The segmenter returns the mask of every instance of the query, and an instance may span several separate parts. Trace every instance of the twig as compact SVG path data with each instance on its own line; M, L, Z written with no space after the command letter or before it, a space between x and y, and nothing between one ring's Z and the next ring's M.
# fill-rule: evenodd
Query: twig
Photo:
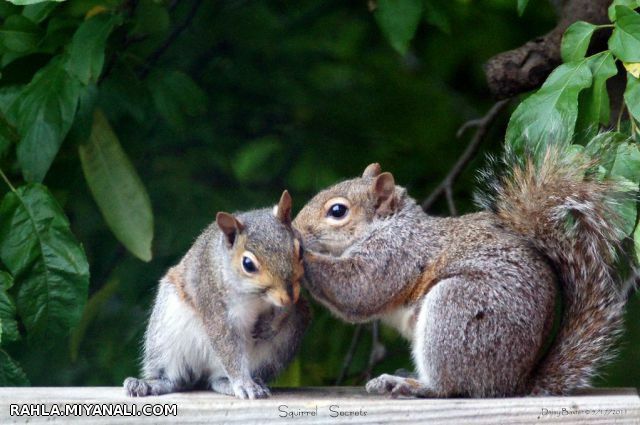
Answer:
M103 72L100 76L98 80L98 85L100 85L111 73L117 62L117 59L122 55L124 51L132 45L143 41L147 39L149 35L144 34L136 36L131 36L127 35L122 43L122 45L118 51L111 54L108 60Z
M431 208L437 199L444 193L447 197L450 212L454 215L456 211L455 206L452 201L452 191L453 185L459 176L474 157L490 126L499 113L505 108L510 99L505 99L495 103L485 115L484 117L472 120L462 125L456 134L459 138L468 128L475 127L476 131L465 150L451 169L448 174L423 202L422 207L425 211Z
M202 0L195 0L192 5L186 17L182 23L174 28L173 30L159 47L148 56L139 74L139 78L142 79L148 75L152 67L180 35L191 23L199 7L202 3Z
M343 366L339 375L335 382L336 386L340 385L344 380L348 372L350 366L352 362L354 354L361 336L363 325L358 323L355 328L349 348L343 362Z
M379 321L377 320L372 323L372 344L369 358L366 370L364 371L363 376L365 382L371 379L372 372L374 367L385 357L386 351L384 345L380 342L379 329Z
M453 197L452 189L451 185L448 185L445 189L445 194L449 211L450 215L453 216L457 216L457 211Z
M626 103L624 99L624 97L621 101L621 104L619 112L617 119L616 126L616 131L620 132L621 126L622 117L625 111L626 107Z
M0 176L8 186L12 192L16 192L16 190L14 186L13 186L8 178L0 168Z

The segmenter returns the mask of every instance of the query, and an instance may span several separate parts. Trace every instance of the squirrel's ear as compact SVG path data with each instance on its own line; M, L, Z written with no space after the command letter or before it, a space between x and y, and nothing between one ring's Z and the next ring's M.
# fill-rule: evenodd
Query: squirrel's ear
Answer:
M375 206L377 213L384 215L392 213L395 207L395 183L393 175L388 172L384 172L376 177L373 183L372 189L376 200Z
M218 226L224 234L226 239L229 246L233 245L236 239L238 233L244 230L244 225L235 217L231 214L224 212L218 212L216 216L216 222Z
M277 219L286 225L290 225L291 223L292 216L291 212L292 208L292 199L288 191L284 190L278 203L274 211Z
M363 178L372 178L377 176L380 175L381 171L381 167L379 163L372 163L366 167L362 175Z

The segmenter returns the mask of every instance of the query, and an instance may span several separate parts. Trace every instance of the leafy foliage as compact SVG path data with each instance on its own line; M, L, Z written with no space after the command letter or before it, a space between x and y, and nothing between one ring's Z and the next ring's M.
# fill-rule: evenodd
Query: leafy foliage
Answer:
M543 152L546 145L550 142L564 144L577 143L576 148L580 148L584 141L591 138L589 151L597 153L593 158L600 159L600 152L608 147L602 143L612 143L615 154L607 176L625 181L631 191L636 191L640 182L640 152L637 145L639 138L637 113L640 106L638 92L640 81L630 73L626 73L627 83L616 129L621 137L592 139L592 133L600 124L608 125L610 117L609 99L607 94L606 81L618 73L615 62L635 62L639 60L640 44L640 14L625 5L613 5L615 21L610 25L597 26L579 21L573 24L566 30L562 42L562 56L565 63L554 70L540 89L521 103L511 117L506 136L506 142L518 151ZM613 31L609 41L610 49L585 58L591 36L595 30L613 26ZM619 211L625 223L626 232L632 239L637 219L637 203L634 198L622 203ZM621 118L625 107L628 111L629 125L628 132L622 133ZM583 117L579 136L574 138L578 115ZM578 97L583 89L590 89L584 96Z
M80 86L76 80L66 72L61 61L55 60L36 74L31 82L23 89L10 107L7 118L16 123L17 132L21 137L17 149L17 158L26 181L42 182L55 157L62 142L73 122L80 94Z
M69 228L69 224L62 210L46 188L38 184L29 184L7 194L0 204L0 234L5 235L0 244L0 258L11 274L16 277L18 313L23 321L30 338L37 339L39 343L46 343L50 339L66 334L69 328L76 324L81 314L87 292L89 274L87 261L82 248L75 239Z
M11 275L6 272L0 272L0 322L1 326L0 335L0 342L5 341L9 342L18 340L20 337L16 316L16 309L15 304L11 297L7 292L13 284L13 279Z
M561 55L563 60L566 62L583 59L586 53L594 31L597 29L597 26L583 21L577 21L570 26L566 31L563 38L561 46Z
M379 0L367 4L332 1L264 2L225 2L134 0L13 1L0 3L0 168L4 183L0 211L0 385L119 385L125 376L137 374L140 342L158 279L185 251L218 210L240 210L271 205L285 186L291 190L298 207L316 191L340 179L358 174L367 163L379 161L419 199L436 185L465 146L451 142L457 126L487 110L489 100L480 66L485 59L541 33L555 17L544 1L518 19L529 2L520 0L505 8L503 1ZM563 44L564 63L550 76L545 85L518 105L508 126L507 142L524 150L547 143L552 129L557 143L576 143L576 151L609 158L602 172L637 185L638 78L634 75L636 28L637 2L624 0L609 8L614 30L608 51L586 57L592 33L608 29L583 23L570 27ZM354 330L319 307L298 359L277 382L283 385L327 385L335 380ZM411 367L407 346L394 331L384 328L380 332L389 353L373 373ZM609 385L629 386L640 371L628 371L640 342L640 334L632 326L620 362L612 367ZM624 108L611 107L606 81L617 75L620 60L628 71ZM367 339L357 349L346 383L361 383L371 347ZM464 173L455 194L461 210L468 211L474 171ZM635 202L623 205L629 232L637 235ZM489 152L501 149L505 121L490 133ZM592 136L613 121L616 132ZM633 302L629 314L638 315L638 301Z
M82 23L78 28L73 37L70 45L69 56L66 66L68 72L72 75L76 76L80 82L86 85L90 82L96 82L102 70L105 54L106 41L118 20L118 16L112 16L103 13L95 15Z
M143 185L135 170L120 145L103 112L98 109L95 113L91 134L87 142L79 146L79 156L87 183L106 221L116 236L128 250L142 260L147 261L151 260L151 245L153 234L153 219L150 201Z
M543 152L546 145L551 140L556 143L570 143L573 138L575 125L578 114L578 96L582 90L592 85L592 77L587 60L583 59L574 63L563 64L554 71L539 90L521 103L514 112L507 128L506 141L522 154L527 149L536 153Z
M375 16L382 30L385 34L394 48L401 54L406 53L409 44L415 33L422 14L423 6L422 0L379 0Z

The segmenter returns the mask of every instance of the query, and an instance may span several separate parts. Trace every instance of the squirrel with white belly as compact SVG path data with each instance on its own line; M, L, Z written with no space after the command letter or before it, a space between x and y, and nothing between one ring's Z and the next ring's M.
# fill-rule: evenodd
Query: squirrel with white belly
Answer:
M505 174L496 178L491 193L480 200L486 211L456 217L442 218L427 215L388 172L382 173L379 164L368 165L361 177L341 182L317 194L300 212L293 223L304 243L305 284L312 295L339 317L352 323L380 319L394 326L412 342L412 354L418 372L416 378L384 374L367 383L368 392L421 397L494 397L533 394L566 394L589 385L598 368L611 357L611 348L621 330L625 299L614 264L623 237L614 210L621 193L614 182L599 181L589 176L590 165L577 166L557 147L538 160L520 160L505 154Z
M301 243L295 238L291 224L291 197L285 190L278 204L272 209L262 209L234 215L219 212L214 222L200 235L182 260L161 279L158 292L145 336L143 362L143 379L127 378L123 384L129 396L146 396L193 389L207 389L241 398L262 398L271 395L266 383L287 366L296 352L310 319L308 305L299 295L303 270Z

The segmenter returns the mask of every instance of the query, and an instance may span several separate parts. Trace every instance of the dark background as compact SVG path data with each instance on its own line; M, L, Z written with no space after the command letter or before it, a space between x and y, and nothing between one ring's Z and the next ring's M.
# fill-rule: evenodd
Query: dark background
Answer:
M364 1L202 1L188 26L152 65L144 79L136 78L128 64L147 57L167 35L161 32L127 47L128 62L118 62L106 68L98 100L149 192L156 221L152 261L146 264L127 253L106 226L84 180L74 145L64 144L45 182L66 210L74 232L86 250L91 270L90 297L81 322L69 339L60 339L47 350L24 344L12 349L34 385L120 385L126 376L137 375L142 337L159 277L184 254L200 231L222 210L233 211L273 205L284 188L290 189L296 212L314 193L332 183L359 174L369 162L378 162L420 201L434 189L467 145L470 133L456 139L455 132L466 121L483 115L492 105L481 66L489 57L519 45L556 25L553 9L545 1L532 1L523 17L518 17L514 0L456 1L440 5L446 18L436 26L422 21L409 53L404 58L390 47ZM278 383L285 385L325 385L335 383L355 328L336 320L316 304L315 317L298 358ZM620 355L599 384L608 386L637 386L640 381L640 301L637 295L632 299ZM484 153L499 152L510 110L499 115L479 153L455 185L454 198L460 212L473 211L474 170L485 164ZM398 367L412 368L407 344L394 331L383 327L380 334L387 353L373 373L392 372ZM193 92L178 91L164 101L153 96L153 85L176 69L189 75L201 90ZM371 346L370 327L366 326L345 383L362 384ZM194 3L181 0L171 12L171 22L183 22ZM449 213L442 199L429 212L443 215Z

